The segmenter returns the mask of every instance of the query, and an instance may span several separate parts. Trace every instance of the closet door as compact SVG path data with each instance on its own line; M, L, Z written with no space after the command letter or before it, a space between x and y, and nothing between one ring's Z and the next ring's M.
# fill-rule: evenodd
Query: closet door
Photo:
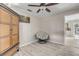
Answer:
M11 44L10 39L10 20L11 22L10 18L10 14L8 13L9 12L3 9L0 9L0 53L3 52L9 48L10 48L10 42Z
M12 27L11 25L12 29L12 35L11 33L12 39L12 45L14 45L18 43L19 41L19 37L18 39L19 35L18 37L19 33L19 20L18 16L14 15L12 15Z

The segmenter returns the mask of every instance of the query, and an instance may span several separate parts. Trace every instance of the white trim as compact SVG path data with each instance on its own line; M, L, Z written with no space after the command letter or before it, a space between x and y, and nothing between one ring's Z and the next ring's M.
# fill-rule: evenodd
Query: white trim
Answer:
M33 43L37 41L38 40L33 40L35 41L31 41L26 44L21 45L20 47L26 46Z
M33 43L37 41L38 40L33 40L35 41L31 41L26 44L19 46L21 47L26 46ZM49 40L49 42L56 43L57 44L64 45L64 43L60 43Z
M48 41L50 42L62 45L64 45L64 43L60 43L52 41Z

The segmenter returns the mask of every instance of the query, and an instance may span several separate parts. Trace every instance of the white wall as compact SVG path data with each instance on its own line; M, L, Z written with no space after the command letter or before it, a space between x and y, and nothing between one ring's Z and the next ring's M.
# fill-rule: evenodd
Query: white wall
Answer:
M75 10L70 10L59 14L54 16L46 17L41 17L41 29L39 30L47 31L45 32L49 33L50 37L50 41L55 42L60 44L64 44L64 19L65 21L64 16L74 14L79 13L79 9L73 9Z
M61 44L65 43L64 42L64 17L61 16L63 15L58 15L56 16L52 17L54 16L46 17L42 17L41 20L41 29L39 29L48 33L50 37L50 41Z
M59 15L50 16L46 17L48 16L44 17L31 17L31 21L28 25L28 23L20 23L20 46L26 45L30 43L31 42L35 41L34 36L34 34L38 31L43 31L47 32L50 36L50 41L55 42L60 44L64 44L64 16L73 14L78 13L79 13L79 9L75 10L72 10L58 14Z
M24 46L25 45L29 44L35 41L37 39L34 39L34 36L37 31L39 31L39 22L38 18L34 17L30 17L30 23L24 23L20 22L19 25L19 30L20 36L19 34L20 40L20 47Z

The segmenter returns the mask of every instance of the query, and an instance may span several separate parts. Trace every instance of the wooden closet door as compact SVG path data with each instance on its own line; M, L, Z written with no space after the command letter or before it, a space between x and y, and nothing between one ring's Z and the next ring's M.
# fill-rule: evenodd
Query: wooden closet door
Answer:
M19 30L18 32L19 28L19 19L16 15L12 15L12 45L14 45L18 43L19 41L19 37L18 39L19 35L18 37L19 33Z
M10 47L10 14L8 13L9 12L3 9L0 9L0 52L2 52L6 50Z
M3 23L10 24L10 15L8 11L4 9L0 9L0 22Z

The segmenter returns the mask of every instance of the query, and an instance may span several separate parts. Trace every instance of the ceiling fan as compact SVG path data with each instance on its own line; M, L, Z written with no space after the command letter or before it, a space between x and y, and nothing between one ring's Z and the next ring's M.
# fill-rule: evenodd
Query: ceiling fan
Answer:
M59 3L42 3L39 5L33 5L29 4L28 6L35 7L46 7L45 9L47 12L51 12L51 10L47 8L47 6L50 6L58 4ZM41 10L44 10L39 8L37 11L38 14ZM26 9L30 12L32 12L32 10L28 9Z

